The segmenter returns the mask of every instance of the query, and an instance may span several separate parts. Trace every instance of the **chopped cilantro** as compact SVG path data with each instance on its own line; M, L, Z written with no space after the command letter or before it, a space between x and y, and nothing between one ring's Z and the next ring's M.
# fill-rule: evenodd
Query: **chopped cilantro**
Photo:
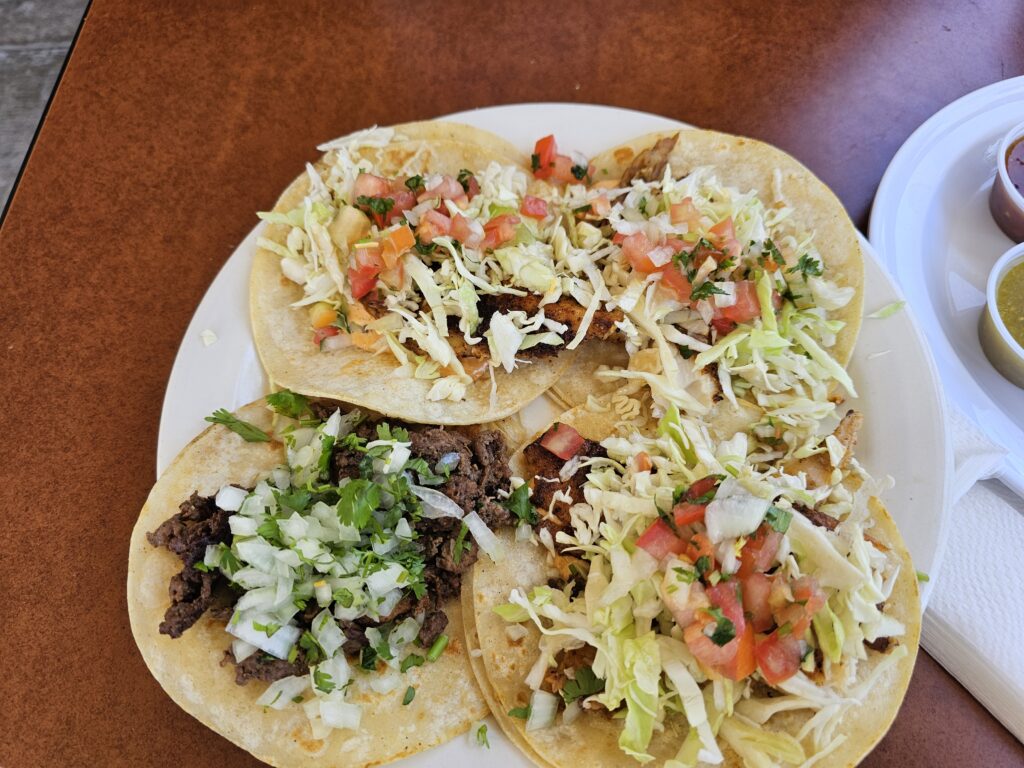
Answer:
M414 246L414 250L421 255L430 255L436 250L437 246L433 243L423 243L417 240Z
M646 217L647 215L647 200L646 196L642 196L640 200L637 207L640 213Z
M309 491L301 489L296 489L286 493L276 491L275 495L279 504L295 511L302 511L311 503L312 495Z
M503 503L506 508L515 515L518 520L532 525L536 524L538 520L535 508L530 502L530 494L529 487L524 483L515 489Z
M691 583L695 582L698 576L696 570L692 570L681 567L675 567L671 570L679 577L679 579L686 583Z
M346 588L339 588L332 593L332 599L344 608L349 608L353 605L354 597L351 591Z
M409 190L414 192L418 189L424 187L423 177L420 175L415 175L405 180L405 185Z
M267 395L266 401L275 412L293 419L300 419L304 414L309 413L309 402L307 398L301 395L286 389Z
M291 700L294 703L300 703L304 701L304 697L300 694L293 697Z
M713 295L726 293L724 290L715 285L716 284L708 279L699 286L693 289L691 295L691 301L706 299Z
M813 276L821 276L823 273L821 262L815 259L808 254L803 254L798 260L796 265L787 270L788 273L800 272L806 282L808 275Z
M322 692L328 694L332 692L336 687L330 674L323 672L319 669L314 669L314 686Z
M467 169L461 169L457 176L457 180L467 194L468 194L470 181L475 178L473 173Z
M763 246L763 253L770 257L777 265L784 266L786 263L785 259L778 248L771 239L765 239Z
M659 505L655 504L656 509L658 516L669 528L676 537L682 537L674 516L671 511L663 510Z
M376 425L376 431L379 440L405 442L409 442L409 435L407 430L401 427L392 427L386 422L381 422Z
M305 631L298 641L299 646L303 649L307 663L314 664L327 656L315 638L309 631Z
M467 524L463 521L459 533L456 538L453 547L453 561L457 566L461 561L465 546L465 541L468 530Z
M697 560L695 564L695 568L698 575L703 576L711 569L711 562L709 556L705 555L701 555Z
M412 702L415 697L416 691L415 687L409 686L404 694L402 702L403 706L407 706Z
M225 409L221 408L217 410L210 416L205 417L205 421L223 425L243 438L246 442L268 442L272 439L267 433L249 423L239 419Z
M680 345L679 348L680 351L684 360L687 360L696 355L697 353L692 350L688 345Z
M531 713L531 709L530 705L525 707L519 707L508 710L508 716L516 718L526 720L528 719Z
M580 667L575 670L575 679L567 680L560 693L567 705L578 699L595 694L603 690L605 686L605 681L595 675L591 667Z
M362 649L360 661L360 667L365 670L370 671L375 671L377 664L377 654L374 648L367 646Z
M533 172L537 172L540 168L540 155L534 152L531 156L531 167Z
M202 572L206 573L211 572L211 568L201 561L197 561L199 562L194 563L192 567L196 570Z
M572 208L572 212L577 215L583 215L590 212L592 208L591 204L586 204L573 209Z
M281 625L274 623L263 624L253 621L253 627L255 630L264 632L268 637L272 637L281 627Z
M926 583L930 581L930 577L927 573L923 571L917 570L916 573L917 579L919 582Z
M578 180L582 180L586 178L588 174L588 166L581 164L579 165L573 165L571 168L571 172L574 177Z
M367 526L374 512L380 504L380 486L367 479L356 479L349 482L340 489L337 507L339 518L343 524L351 526L361 530Z
M270 516L257 527L257 534L265 539L269 541L280 540L280 532L277 520Z
M732 640L736 635L736 631L734 623L728 618L724 616L721 609L716 607L704 609L716 622L716 627L710 638L717 646L723 646Z
M394 199L386 197L377 197L359 196L356 201L358 205L364 206L376 215L383 218L391 211L394 206Z

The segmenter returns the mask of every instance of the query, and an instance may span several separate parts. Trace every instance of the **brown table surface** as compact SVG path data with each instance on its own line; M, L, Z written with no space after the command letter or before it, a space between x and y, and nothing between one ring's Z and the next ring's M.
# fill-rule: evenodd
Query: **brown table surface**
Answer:
M124 590L128 535L153 479L158 421L165 384L189 317L222 263L320 141L369 125L413 120L477 106L532 101L579 101L630 107L767 140L793 153L832 185L862 228L877 184L893 153L917 125L942 106L975 88L1024 72L1024 6L1016 0L998 2L716 3L712 7L648 2L625 15L613 3L520 2L473 12L443 3L223 3L94 1L0 232L0 303L3 459L0 474L3 670L0 674L0 766L243 766L256 761L181 712L150 677L134 645L128 626ZM865 762L866 766L1021 766L1024 748L928 656L922 653L905 705L889 735Z

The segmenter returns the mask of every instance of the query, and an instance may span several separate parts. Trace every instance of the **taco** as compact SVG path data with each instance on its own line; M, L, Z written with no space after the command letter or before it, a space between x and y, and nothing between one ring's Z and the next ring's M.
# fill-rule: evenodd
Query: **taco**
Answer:
M556 265L542 229L554 229L559 215L542 199L528 194L529 165L513 146L486 132L453 123L427 122L368 130L323 145L324 157L288 188L270 213L260 214L267 223L254 260L250 286L250 312L255 342L266 371L275 384L313 395L338 399L394 417L441 424L471 424L497 420L513 413L554 384L569 361L559 350L576 348L584 339L612 332L611 321L604 312L585 312L575 296L586 296L586 278L575 277Z
M153 488L134 528L129 559L128 602L133 634L148 667L173 700L194 717L260 759L278 766L365 766L390 761L446 741L486 715L487 707L477 688L465 648L459 593L463 574L483 552L496 555L495 532L515 519L499 498L508 490L509 470L504 436L493 429L420 426L385 420L370 412L281 392L261 400L232 413L218 411L211 426L182 451Z
M570 407L630 383L661 413L672 404L713 424L729 423L720 433L727 438L735 425L754 425L768 415L813 429L815 422L834 413L834 399L856 392L843 367L849 360L861 322L863 261L856 231L834 193L787 153L755 140L700 129L645 135L594 157L587 167L585 182L550 188L551 205L575 214L565 225L565 237L553 241L557 259L597 265L592 292L605 297L600 309L613 314L615 343L583 350L551 391ZM560 158L551 136L537 143L534 155L546 169L549 156Z
M521 525L501 562L478 564L462 600L474 667L501 727L540 765L766 766L779 764L845 766L858 762L888 730L908 686L918 647L920 608L915 571L896 527L876 495L879 489L852 457L859 417L851 412L811 455L780 458L757 455L759 438L740 433L725 443L713 440L705 426L670 410L652 435L616 432L617 414L574 409L517 455L515 467L528 480L511 493L534 514L532 530Z

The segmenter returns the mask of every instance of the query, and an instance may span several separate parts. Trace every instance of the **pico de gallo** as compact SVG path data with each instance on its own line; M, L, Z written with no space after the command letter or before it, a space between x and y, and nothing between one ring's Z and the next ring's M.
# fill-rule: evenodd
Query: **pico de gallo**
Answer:
M846 711L864 701L881 668L894 664L908 652L898 641L906 627L885 610L900 568L901 559L871 536L868 499L879 488L848 455L826 452L825 438L820 441L820 462L835 464L825 480L813 476L805 462L768 462L749 452L754 442L742 433L716 444L701 424L672 409L660 420L655 436L613 436L595 444L566 423L557 423L525 451L531 502L535 507L535 538L563 579L514 591L496 611L510 623L533 623L541 632L535 664L524 679L532 690L528 729L548 727L579 716L579 708L611 711L621 724L620 748L643 763L653 734L672 713L681 713L692 726L676 757L679 765L720 764L727 745L750 766L803 762L836 746L836 725ZM814 716L799 737L761 726L776 712L809 709ZM870 676L857 677L858 664L885 654Z

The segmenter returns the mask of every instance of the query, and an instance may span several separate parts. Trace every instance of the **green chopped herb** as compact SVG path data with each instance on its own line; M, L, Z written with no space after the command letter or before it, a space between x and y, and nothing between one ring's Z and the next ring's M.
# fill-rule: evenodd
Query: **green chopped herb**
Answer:
M670 510L663 510L659 505L655 504L655 506L658 516L669 528L675 536L681 538L681 533L675 520L674 515Z
M409 705L415 697L416 691L415 687L409 686L406 690L401 703L405 706Z
M405 181L405 185L409 190L414 192L418 189L424 187L423 177L420 175L414 175Z
M531 156L531 168L534 173L540 169L540 155L534 152Z
M240 560L225 543L221 542L218 547L220 567L225 571L229 577L242 568Z
M293 419L297 420L309 412L309 400L304 396L286 389L267 395L266 401L275 412Z
M437 246L435 243L422 243L418 239L414 246L414 250L421 255L430 255L436 250Z
M460 563L461 561L465 546L466 546L465 541L468 531L468 527L466 523L462 522L460 530L455 540L453 547L453 560L456 565Z
M196 570L202 572L207 573L211 572L212 569L203 562L199 561L195 563L191 566Z
M577 215L583 215L590 212L592 208L591 204L588 204L572 209L572 212Z
M691 349L688 345L680 345L679 348L681 354L684 360L687 360L696 355L697 353Z
M294 703L300 703L304 701L304 697L300 694L293 697L291 700Z
M380 486L370 480L362 479L353 479L340 489L337 507L339 519L343 524L351 526L361 530L367 526L372 518L372 514L380 504Z
M709 280L707 280L699 286L693 289L691 295L691 300L693 301L710 298L710 296L718 294L725 294L726 292Z
M479 726L476 730L475 738L478 745L490 749L490 746L488 738L488 726L484 723Z
M464 192L468 193L470 181L474 179L473 173L467 169L461 169L457 176L457 180L463 188Z
M778 266L784 266L786 263L785 259L778 248L771 239L766 239L763 245L765 255L766 253Z
M410 654L401 662L400 671L403 673L414 667L422 666L425 661L424 657L418 654Z
M524 483L515 489L503 503L506 508L515 515L518 520L532 525L536 524L538 520L536 510L530 502L530 490L526 483Z
M367 207L373 213L382 218L386 216L391 211L394 206L394 199L387 197L377 197L359 196L356 201L358 205Z
M325 658L326 654L315 638L309 631L305 631L298 641L298 645L303 649L305 657L307 663L312 665Z
M603 690L605 686L605 681L595 675L591 667L580 667L575 670L575 679L567 680L560 692L567 705L578 699L595 694Z
M223 425L243 438L246 442L268 442L272 439L267 433L249 423L239 419L225 409L217 409L211 416L205 417L205 421Z
M765 516L765 522L769 524L772 529L780 533L786 533L791 522L793 514L792 510L786 509L771 505L768 509Z
M351 591L346 588L339 588L333 592L332 599L344 608L350 608L354 601L354 597Z
M360 667L365 670L370 671L374 671L377 666L377 653L375 649L369 646L362 648L360 660Z
M571 168L571 172L574 177L578 180L582 180L586 178L588 174L588 166L584 164L580 164L578 165L573 165Z
M336 687L330 674L323 672L319 669L314 669L314 686L323 693L328 694L332 692Z
M281 492L276 492L275 495L279 504L292 510L300 512L306 509L309 505L312 499L312 495L308 490L300 489L296 489L287 493Z
M675 567L671 570L679 577L679 579L686 583L692 583L696 581L698 577L697 571L680 567Z
M788 273L794 273L798 272L803 275L805 282L808 276L821 276L823 273L821 262L807 254L803 254L798 260L796 265L787 270Z
M778 637L784 637L792 634L792 624L789 622L787 622L778 628Z
M637 207L640 213L646 217L647 213L647 200L646 196L642 196L640 200Z
M717 646L723 646L736 637L736 631L734 623L728 618L724 616L721 609L716 607L704 609L716 622L716 627L710 638Z
M432 645L427 654L427 660L431 662L436 662L440 657L449 643L449 638L447 634L441 634Z
M525 707L519 707L508 710L508 716L516 718L526 720L530 717L531 711L530 705Z
M917 579L919 582L926 583L930 581L930 576L925 572L918 570L916 572Z
M705 555L701 555L697 560L695 564L695 568L698 575L703 576L711 569L711 562L709 556Z
M281 627L281 625L273 623L263 624L257 622L253 622L253 628L257 630L265 633L268 637L272 637Z

